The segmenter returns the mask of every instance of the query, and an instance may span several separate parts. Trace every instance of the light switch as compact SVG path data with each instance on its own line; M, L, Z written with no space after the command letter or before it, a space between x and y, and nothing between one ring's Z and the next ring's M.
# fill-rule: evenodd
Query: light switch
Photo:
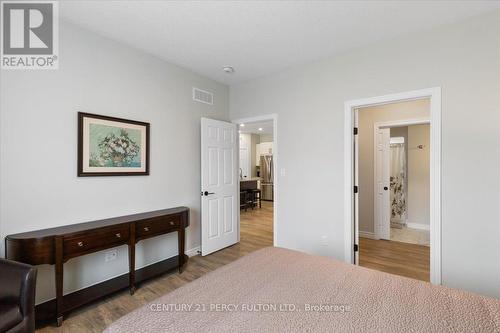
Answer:
M280 171L280 173L281 177L285 177L286 173L285 168L281 168Z

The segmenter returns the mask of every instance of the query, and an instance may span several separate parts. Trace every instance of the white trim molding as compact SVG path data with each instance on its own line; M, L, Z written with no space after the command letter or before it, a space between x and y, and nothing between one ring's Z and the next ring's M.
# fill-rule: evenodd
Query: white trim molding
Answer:
M200 254L201 252L201 248L202 247L199 246L195 247L191 249L184 251L186 252L184 253L190 257L192 257Z
M406 225L408 228L422 230L430 231L430 226L429 224L415 223L408 222Z
M278 171L279 159L278 126L278 115L274 113L275 114L270 114L257 116L253 117L243 118L231 120L231 122L236 124L247 123L259 122L266 121L273 121L273 162L274 166L273 201L273 246L279 246L277 239L279 238L277 237L279 230L278 218L279 190L279 175ZM238 166L236 166L235 172L239 173L238 172ZM240 218L238 213L238 222ZM240 223L238 223L239 228ZM238 142L239 145L239 139Z
M354 174L353 162L354 158L354 137L353 133L354 113L356 109L399 102L423 99L430 99L430 206L430 281L435 284L441 284L441 169L441 87L431 88L369 98L347 101L345 105L344 140L344 215L345 223L344 228L345 262L354 263L355 254L353 250L354 242L354 202L353 198Z
M371 232L363 231L359 230L361 231L358 231L359 237L361 238L376 239L375 233Z
M430 118L417 118L413 119L409 119L390 121L382 122L378 122L374 124L374 127L383 128L387 128L402 127L416 125L430 124L431 121Z

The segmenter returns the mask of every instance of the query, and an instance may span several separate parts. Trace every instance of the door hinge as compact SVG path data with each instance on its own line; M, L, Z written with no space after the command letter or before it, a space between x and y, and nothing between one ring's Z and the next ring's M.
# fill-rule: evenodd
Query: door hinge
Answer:
M354 127L353 132L354 135L358 135L358 127Z
M358 186L354 186L354 190L353 188L355 194L359 192L359 190Z
M354 244L354 252L358 252L359 251L359 247L358 244Z

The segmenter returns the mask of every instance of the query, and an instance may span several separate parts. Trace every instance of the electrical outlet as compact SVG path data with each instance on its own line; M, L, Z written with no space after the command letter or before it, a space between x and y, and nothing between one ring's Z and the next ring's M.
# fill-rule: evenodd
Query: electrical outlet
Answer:
M105 262L107 262L112 261L117 259L118 253L116 249L115 250L107 251L105 254Z
M328 246L328 236L324 235L325 236L321 236L320 243L323 246Z
M280 173L281 177L285 177L286 173L286 172L285 168L281 168L280 171Z

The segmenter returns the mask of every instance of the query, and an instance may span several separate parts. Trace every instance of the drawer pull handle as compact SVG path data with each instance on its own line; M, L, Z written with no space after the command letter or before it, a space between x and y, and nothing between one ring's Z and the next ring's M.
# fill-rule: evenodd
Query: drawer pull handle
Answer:
M121 233L117 233L116 236L117 238L121 238Z
M168 222L171 223L169 224L173 226L174 224L174 222L173 221Z
M147 231L145 232L149 231L149 227L144 227L144 231Z
M85 244L81 241L80 241L76 244L80 247L83 247L84 245Z

